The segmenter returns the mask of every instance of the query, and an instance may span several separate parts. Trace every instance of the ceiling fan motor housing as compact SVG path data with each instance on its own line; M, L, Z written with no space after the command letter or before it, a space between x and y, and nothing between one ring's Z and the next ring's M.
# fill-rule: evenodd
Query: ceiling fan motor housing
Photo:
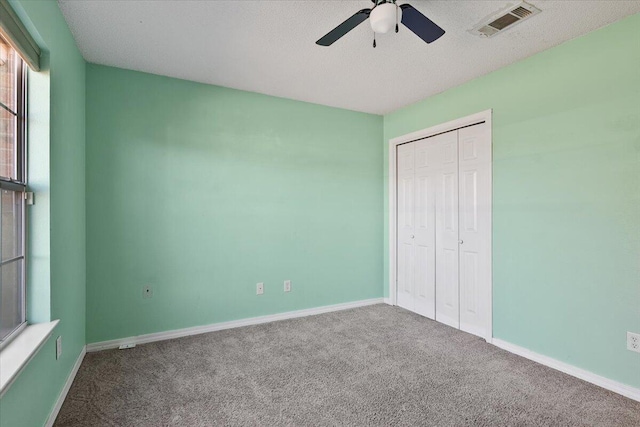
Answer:
M386 33L395 28L396 24L402 20L402 9L392 2L388 2L379 4L372 9L369 17L372 30L376 33Z

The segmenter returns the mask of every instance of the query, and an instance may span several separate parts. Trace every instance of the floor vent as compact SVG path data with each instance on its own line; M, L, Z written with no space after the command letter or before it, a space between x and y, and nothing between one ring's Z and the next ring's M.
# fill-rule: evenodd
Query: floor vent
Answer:
M523 1L515 5L510 6L496 13L492 14L487 18L483 20L469 32L472 34L485 38L491 37L541 12L541 10L526 2Z

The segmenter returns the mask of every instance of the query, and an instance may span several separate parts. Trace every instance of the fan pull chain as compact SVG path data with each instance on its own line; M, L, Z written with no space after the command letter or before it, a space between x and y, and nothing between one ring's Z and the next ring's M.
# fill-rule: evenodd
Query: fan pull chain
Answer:
M395 32L397 33L399 32L398 17L398 7L396 3L396 21Z
M376 39L375 37L376 33L374 32L373 44L373 48L376 48Z

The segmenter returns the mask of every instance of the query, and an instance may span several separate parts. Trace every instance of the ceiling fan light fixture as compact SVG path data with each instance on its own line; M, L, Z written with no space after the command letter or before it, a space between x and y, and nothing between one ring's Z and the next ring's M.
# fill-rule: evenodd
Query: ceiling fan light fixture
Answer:
M370 22L372 30L376 33L384 34L395 28L396 24L402 20L402 9L400 8L394 3L389 2L377 5L370 13Z
M386 33L395 28L397 34L399 25L402 24L426 43L431 43L438 39L445 34L445 31L415 8L408 4L397 5L396 0L370 0L374 3L374 7L370 9L362 9L358 11L317 41L316 44L322 46L330 46L366 20L369 19L371 27L374 32L374 48L375 46L375 33Z

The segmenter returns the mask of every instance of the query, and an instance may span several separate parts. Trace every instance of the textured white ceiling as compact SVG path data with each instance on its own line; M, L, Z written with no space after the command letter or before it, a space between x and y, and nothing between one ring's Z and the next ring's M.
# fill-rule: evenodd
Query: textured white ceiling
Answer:
M481 39L466 32L482 19L516 1L453 1L400 0L401 5L408 2L447 31L442 38L428 45L403 26L400 32L377 36L377 49L372 49L372 32L367 20L329 48L317 46L315 41L358 10L370 7L370 0L351 1L277 0L247 1L97 1L59 0L59 4L84 57L89 62L163 75L364 112L384 114L445 90L640 11L640 1L570 1L530 0L542 13L490 39Z

